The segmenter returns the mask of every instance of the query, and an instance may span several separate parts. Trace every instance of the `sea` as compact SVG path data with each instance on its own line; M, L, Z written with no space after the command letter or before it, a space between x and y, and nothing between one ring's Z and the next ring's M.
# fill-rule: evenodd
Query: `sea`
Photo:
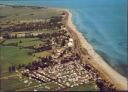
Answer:
M73 16L72 19L73 22L77 28L79 32L81 32L83 35L87 40L93 47L98 54L102 56L105 61L106 62L114 69L122 75L126 77L128 77L128 57L127 52L128 48L127 35L127 10L128 12L127 0L0 0L0 4L13 5L35 6L51 7L58 8L65 8L70 10Z

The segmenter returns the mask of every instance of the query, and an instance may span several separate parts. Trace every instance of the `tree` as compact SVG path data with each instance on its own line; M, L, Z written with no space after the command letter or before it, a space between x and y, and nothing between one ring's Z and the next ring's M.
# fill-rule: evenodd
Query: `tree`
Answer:
M9 65L8 71L9 69L9 72L12 72L12 69Z
M16 71L16 67L14 66L11 67L12 72L15 72Z
M20 43L22 43L21 39L19 42Z

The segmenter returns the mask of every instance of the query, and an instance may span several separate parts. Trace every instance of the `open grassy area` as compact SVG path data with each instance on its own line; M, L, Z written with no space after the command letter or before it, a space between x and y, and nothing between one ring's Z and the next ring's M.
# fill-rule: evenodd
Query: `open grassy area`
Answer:
M22 76L22 78L18 77L22 75L20 74L19 76L19 73L15 73L17 72L13 73L6 73L6 76L4 76L0 78L2 86L1 84L1 88L2 88L0 91L1 92L1 90L5 92L14 92L15 90L18 91L33 91L35 89L39 91L48 91L52 90L52 91L57 89L58 87L58 85L53 82L44 83L40 83L34 80L27 78L29 77ZM25 83L23 83L27 80L29 82ZM28 83L32 82L31 83L31 84Z
M0 25L1 23L3 24L12 23L16 23L20 21L20 20L24 21L23 20L27 21L25 20L31 21L29 20L39 19L43 19L50 18L50 17L58 15L59 11L58 13L56 9L45 8L27 7L13 6L14 7L8 6L4 7L0 6Z
M32 81L32 84L28 86L22 81L27 80L29 79L28 78L24 78L20 79L19 78L15 72L11 73L8 72L8 67L12 65L25 64L27 64L31 62L38 57L46 56L51 54L51 52L50 51L46 51L35 53L33 54L35 55L30 55L27 53L32 51L32 49L28 49L22 48L22 49L18 47L14 46L4 46L0 45L0 64L2 68L2 74L0 79L2 82L1 81L2 86L2 90L6 92L7 91L15 91L13 90L25 91L29 90L33 91L35 89L47 91L49 90L46 87L45 89L45 85L47 86L51 84L49 83L44 85L44 84L43 82L41 87L37 86L38 84L39 86L39 83L34 81L35 80L30 80L28 81ZM18 46L32 46L37 45L43 43L42 41L37 38L20 38L16 39L9 39L7 40L2 44L7 45L11 43L18 43ZM19 41L22 41L22 43L19 43Z
M39 38L19 38L15 39L7 39L3 44L3 45L7 45L16 44L17 42L18 46L26 47L31 46L35 46L43 43Z
M0 89L4 92L14 92L15 90L20 91L22 91L29 88L33 88L35 86L39 84L39 83L33 80L30 80L26 77L22 76L22 78L20 78L18 73L11 73L9 74L8 72L8 76L6 75L5 77L7 78L3 78L2 76L1 83L1 88L3 89ZM23 82L25 81L28 80L28 82L26 83ZM29 86L28 84L31 82L31 83Z
M51 55L52 52L50 51L45 51L41 52L35 53L33 54L37 57L42 57Z
M25 64L27 64L31 62L38 57L47 56L51 54L51 51L45 51L32 54L34 55L30 55L27 53L32 51L32 49L28 49L22 48L22 49L18 47L14 46L4 46L0 45L0 64L2 68L2 74L0 79L1 81L2 86L2 90L5 92L8 91L12 91L16 90L21 91L25 91L29 90L33 91L34 89L48 91L47 87L49 87L54 90L55 90L56 87L58 87L58 85L52 83L51 85L51 83L45 84L47 83L42 83L41 86L37 86L40 84L34 80L28 80L30 79L23 77L25 78L19 79L20 78L16 75L19 75L15 72L9 73L8 71L8 67L12 65ZM37 38L20 38L18 39L11 39L7 40L2 44L6 45L12 43L18 43L18 46L31 46L35 45L40 44L43 42ZM27 85L29 84L25 84L24 81L27 80L32 81L32 84L28 86ZM19 43L19 41L22 41L22 43Z
M15 76L17 77L11 77L7 79L3 79L2 82L2 90L7 91L14 91L15 89L25 87L25 85L24 85L22 80L22 83L19 79L19 77Z
M75 87L69 88L65 91L97 91L99 90L96 90L95 85L96 84L90 83L88 84L83 84Z
M27 32L29 31L16 32L11 32L12 34L25 33L49 33L50 34L58 31L60 30L50 29L41 29L39 30L34 30Z
M28 54L28 52L32 51L29 49L21 49L17 47L11 46L0 46L0 63L2 67L2 72L7 72L8 71L8 67L12 65L25 64L26 64L33 61L34 57Z
M58 85L52 82L48 82L50 83L42 83L38 85L33 87L29 87L22 90L23 91L32 91L36 89L36 90L41 91L53 91L58 88Z

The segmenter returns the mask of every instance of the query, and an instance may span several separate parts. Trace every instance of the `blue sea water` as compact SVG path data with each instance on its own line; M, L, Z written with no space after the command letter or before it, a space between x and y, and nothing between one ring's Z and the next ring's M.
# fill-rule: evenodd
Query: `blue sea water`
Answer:
M50 7L65 8L69 9L72 13L73 14L73 18L72 19L78 30L79 31L84 35L93 47L106 61L109 64L117 71L121 74L126 77L128 77L128 64L127 51L128 47L127 40L127 0L0 0L0 4L18 5L43 6Z

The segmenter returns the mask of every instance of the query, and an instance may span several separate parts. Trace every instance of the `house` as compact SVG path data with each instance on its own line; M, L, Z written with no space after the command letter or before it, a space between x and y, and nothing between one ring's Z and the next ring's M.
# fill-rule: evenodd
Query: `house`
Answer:
M71 38L69 38L69 42L73 42L73 39Z
M3 36L0 36L0 40L3 40Z
M10 36L10 38L12 38L16 37L16 34L15 33L11 33Z
M36 32L30 34L33 36L37 36L43 34L41 32L39 33L34 33Z
M69 38L68 47L73 47L73 39L71 38Z
M73 47L73 43L72 42L68 42L68 47Z
M17 37L25 37L25 33L19 33L18 32Z

